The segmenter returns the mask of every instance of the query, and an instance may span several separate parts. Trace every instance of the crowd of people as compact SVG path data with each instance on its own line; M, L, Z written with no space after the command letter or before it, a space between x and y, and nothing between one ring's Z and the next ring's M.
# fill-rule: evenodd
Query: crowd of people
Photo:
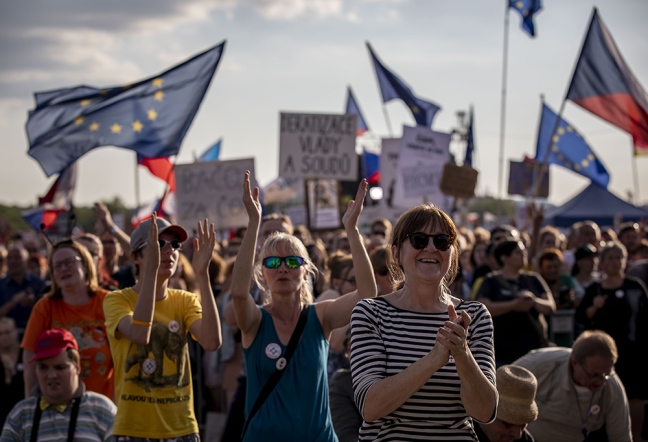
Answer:
M52 244L44 234L35 242L17 235L0 249L0 380L2 387L0 442L31 440L200 441L207 412L219 412L227 417L217 441L293 441L437 440L498 441L641 441L648 384L642 368L642 353L648 346L648 238L645 226L631 221L609 229L586 219L565 231L544 224L542 209L529 206L530 231L503 224L490 229L458 227L447 214L428 203L406 210L395 223L383 218L373 220L366 232L359 227L368 185L364 179L342 218L343 229L312 232L281 214L263 214L258 192L247 174L242 179L242 196L249 222L220 239L207 219L190 230L153 215L129 234L118 227L104 204L96 203L97 232L80 232Z

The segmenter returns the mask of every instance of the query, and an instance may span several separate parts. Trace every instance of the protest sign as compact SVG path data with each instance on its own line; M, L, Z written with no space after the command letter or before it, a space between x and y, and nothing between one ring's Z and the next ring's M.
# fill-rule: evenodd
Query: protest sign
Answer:
M478 171L468 166L459 166L450 162L445 164L440 185L441 190L444 194L453 196L457 198L466 199L472 198L475 194L475 189L478 175Z
M410 127L404 126L397 169L397 176L395 194L397 199L407 197L424 196L426 201L434 204L443 209L446 204L446 199L441 191L440 186L443 168L450 160L449 146L450 140L450 134L435 132L424 126Z
M248 217L242 201L244 173L248 169L251 174L251 186L256 186L253 158L224 161L201 162L175 165L177 222L189 231L195 230L198 222L207 218L214 223L217 229L235 228L247 225Z
M337 180L307 180L308 198L308 207L309 229L313 230L320 229L332 229L340 227L341 222L339 202L339 186Z
M355 150L355 146L357 127L357 115L304 114L280 113L280 141L279 176L286 178L301 178L308 179L315 178L354 181L358 179L358 160Z
M511 195L515 195L530 196L533 191L534 182L534 163L528 162L521 162L509 161L509 174L508 193ZM537 195L534 197L547 198L549 193L549 167L545 168L545 173L540 183ZM540 172L540 166L538 169L538 175Z

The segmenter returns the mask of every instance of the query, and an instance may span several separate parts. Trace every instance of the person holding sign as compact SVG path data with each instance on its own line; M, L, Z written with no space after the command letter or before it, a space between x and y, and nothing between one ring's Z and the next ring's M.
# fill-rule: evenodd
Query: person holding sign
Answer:
M351 325L351 365L355 402L364 420L359 433L359 440L438 441L458 440L477 441L472 418L485 424L495 420L498 395L495 385L496 376L493 343L493 324L490 314L483 304L452 297L448 288L457 274L458 264L457 230L449 216L432 204L421 204L405 212L393 228L387 266L393 273L397 290L381 297L360 301L353 311ZM357 288L363 289L360 280Z
M353 291L345 296L309 305L307 300L311 299L308 277L317 271L302 242L296 237L282 233L276 233L268 237L259 253L259 259L255 262L255 248L261 217L261 208L258 188L251 189L249 172L245 173L243 200L249 216L248 226L233 270L232 296L237 326L241 329L247 373L246 419L242 441L279 440L338 441L331 420L328 398L327 363L329 345L327 340L332 330L349 324L352 308L362 299L376 296L377 291L372 268L357 225L368 186L366 179L361 182L355 201L350 201L343 220L350 242L357 279L362 282L363 289ZM258 306L249 292L253 276L268 298L262 306Z

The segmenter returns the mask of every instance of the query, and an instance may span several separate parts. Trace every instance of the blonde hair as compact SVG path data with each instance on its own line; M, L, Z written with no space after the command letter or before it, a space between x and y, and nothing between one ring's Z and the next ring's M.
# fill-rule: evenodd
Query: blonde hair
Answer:
M304 262L303 267L307 275L311 275L314 279L317 274L317 269L311 260L305 247L301 240L291 235L280 232L274 232L265 242L259 253L259 257L255 265L253 273L254 279L257 285L263 289L264 297L264 304L269 302L270 291L263 275L263 268L262 263L264 258L275 255L278 249L280 244L284 245L290 253L303 258ZM313 303L314 299L309 284L304 280L300 286L300 300L307 305Z

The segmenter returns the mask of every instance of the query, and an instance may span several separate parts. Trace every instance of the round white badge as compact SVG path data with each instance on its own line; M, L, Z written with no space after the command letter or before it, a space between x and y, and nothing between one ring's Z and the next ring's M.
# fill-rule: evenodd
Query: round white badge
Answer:
M286 366L287 362L285 358L281 357L283 358L279 358L276 363L276 368L279 370L283 370Z
M175 320L171 320L168 324L168 328L171 333L176 333L179 331L180 327L180 326L179 322Z
M599 405L595 404L590 408L589 413L591 415L595 415L599 414L600 410L601 410Z
M619 299L623 298L624 296L624 291L622 290L618 290L615 292L615 296Z
M271 343L266 346L265 351L265 355L269 358L274 360L280 357L282 352L281 347L276 343Z
M154 373L156 371L157 365L156 361L153 359L147 358L142 364L142 368L143 372L149 375Z

